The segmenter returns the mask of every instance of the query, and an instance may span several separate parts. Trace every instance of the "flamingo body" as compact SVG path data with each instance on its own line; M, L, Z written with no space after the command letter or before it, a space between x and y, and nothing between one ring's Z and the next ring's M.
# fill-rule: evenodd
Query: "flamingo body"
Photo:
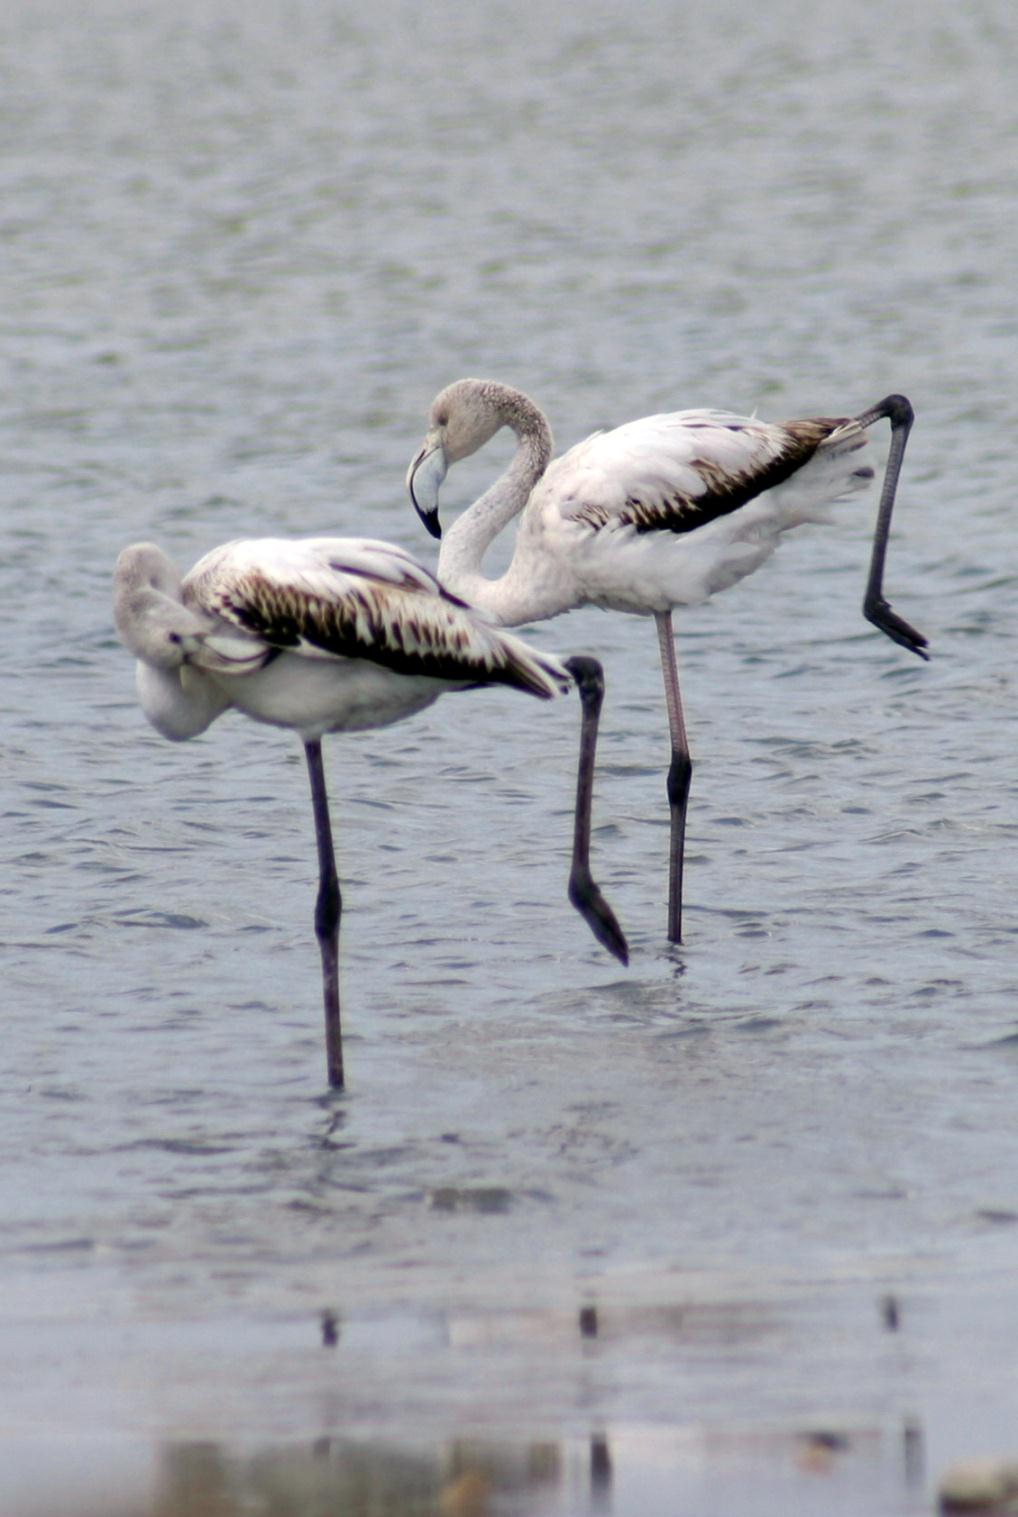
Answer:
M688 411L647 417L586 439L555 460L535 485L520 519L517 575L531 585L541 577L537 564L547 558L556 566L563 609L583 604L643 615L699 604L756 570L774 551L782 534L792 526L828 519L832 503L866 486L873 473L852 456L865 445L865 435L853 422L802 422L780 427L718 411Z
M507 683L548 699L569 689L574 681L560 661L537 653L519 639L492 626L443 589L437 579L401 549L368 539L315 538L299 540L240 540L212 550L179 582L158 549L143 544L125 550L118 562L118 625L124 642L138 655L141 704L155 726L169 738L195 736L231 706L260 722L292 728L305 738L388 725L429 706L443 691L479 683ZM168 621L189 631L193 641L167 669L159 667L129 606L126 584L140 573L150 597L165 596L162 610Z
M926 640L892 612L880 590L893 496L913 410L904 398L894 395L857 417L814 417L775 424L709 408L649 416L587 438L553 461L551 431L540 409L524 393L492 380L465 379L444 388L431 405L429 432L406 477L413 502L428 529L439 537L438 493L450 464L472 454L504 425L515 433L518 445L510 467L443 535L438 570L443 582L505 626L536 621L586 604L656 618L673 750L668 786L672 817L668 936L680 941L682 855L690 765L672 638L672 609L699 604L750 574L771 556L784 532L804 523L828 521L832 505L868 485L875 471L859 459L869 425L883 416L892 422L892 452L885 477L865 608L867 616L897 641L925 658ZM494 537L516 516L520 522L509 569L496 580L484 575L483 558Z
M453 523L443 537L438 570L444 583L506 626L538 620L587 604L642 615L662 614L680 606L699 604L752 572L769 557L788 528L829 518L831 505L869 484L874 472L854 455L867 444L865 431L853 418L815 418L778 425L717 410L701 409L649 416L591 436L551 462L551 434L532 401L493 382L466 380L447 387L432 405L433 426L409 474L414 501L433 531L437 524L437 492L448 464L474 450L469 440L492 435L488 411L504 409L507 425L521 428L519 455L506 475ZM493 538L517 515L519 526L513 559L505 574L495 581L483 575L482 559ZM443 427L436 419L463 410L469 418L446 441L452 420Z
M596 729L602 689L599 666L593 660L545 655L473 611L401 548L365 538L243 539L212 550L183 579L161 549L145 542L122 550L115 569L114 612L119 636L137 658L137 689L145 715L163 736L178 741L196 736L232 707L259 722L295 729L304 744L310 774L320 866L316 929L321 947L330 1084L343 1086L338 993L338 933L340 901L321 754L322 735L389 725L422 710L446 691L500 683L546 700L578 686L584 712L570 897L601 942L625 962L626 942L588 870L590 811Z

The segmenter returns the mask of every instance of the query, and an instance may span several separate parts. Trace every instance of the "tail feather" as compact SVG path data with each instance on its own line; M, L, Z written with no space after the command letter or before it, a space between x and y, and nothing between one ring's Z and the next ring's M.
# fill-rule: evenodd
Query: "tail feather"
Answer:
M819 445L818 452L831 457L839 456L859 450L867 445L867 434L856 418L847 418L836 424L834 429Z
M501 656L498 661L502 682L524 690L542 699L551 699L566 693L572 688L574 680L564 664L553 655L541 653L519 638L502 630L493 628Z

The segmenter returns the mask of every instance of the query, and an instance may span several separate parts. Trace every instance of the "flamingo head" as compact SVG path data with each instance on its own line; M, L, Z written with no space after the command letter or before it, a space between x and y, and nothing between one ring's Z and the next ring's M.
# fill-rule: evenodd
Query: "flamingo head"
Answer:
M438 514L439 491L450 465L471 455L485 445L503 425L513 424L506 412L506 396L516 394L496 382L469 378L459 380L443 389L432 402L429 418L429 429L422 446L411 463L407 476L407 487L414 505L424 525L433 536L441 538L441 527Z

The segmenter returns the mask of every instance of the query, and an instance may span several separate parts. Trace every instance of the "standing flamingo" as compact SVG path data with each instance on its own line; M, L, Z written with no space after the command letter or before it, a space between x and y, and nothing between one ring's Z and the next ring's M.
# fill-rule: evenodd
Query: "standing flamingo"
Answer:
M501 683L545 699L579 688L583 712L569 896L600 942L627 963L627 942L589 870L590 813L597 725L603 691L600 665L582 656L561 661L500 630L444 589L429 571L398 547L368 539L238 540L210 551L183 580L160 548L142 543L123 549L115 568L114 609L118 635L137 659L137 692L146 717L163 736L178 741L198 735L229 707L261 722L295 729L303 741L310 779L320 876L314 924L322 959L328 1080L337 1089L344 1084L338 984L338 934L341 908L321 750L322 735L388 725L420 711L445 692Z
M905 397L893 394L856 417L802 419L775 424L709 409L649 416L591 436L552 462L552 432L540 408L521 391L492 380L462 379L442 390L431 404L429 431L406 476L411 498L428 531L441 538L437 497L449 466L477 451L504 426L516 434L517 446L509 468L451 527L442 541L438 570L443 582L505 626L533 622L585 605L655 617L672 746L667 788L670 810L668 939L681 942L682 873L687 803L692 769L677 672L671 614L674 607L698 604L750 574L772 554L783 531L802 523L829 520L825 508L869 483L874 471L857 460L869 426L884 417L891 423L891 440L874 539L863 613L894 640L925 659L927 640L892 611L882 592L884 561L897 483L914 411ZM483 554L500 531L518 514L520 521L514 556L505 574L493 581L482 573Z

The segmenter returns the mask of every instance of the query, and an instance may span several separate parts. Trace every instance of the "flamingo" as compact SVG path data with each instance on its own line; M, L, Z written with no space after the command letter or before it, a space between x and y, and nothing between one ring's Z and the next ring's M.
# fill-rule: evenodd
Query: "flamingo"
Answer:
M625 964L628 957L626 940L589 869L590 814L597 726L603 690L600 664L582 655L560 661L496 627L445 589L427 569L399 547L364 538L242 539L211 550L183 579L164 551L149 542L128 546L119 554L114 575L114 616L120 639L136 657L136 689L144 714L161 735L177 742L197 736L231 707L262 723L294 729L303 742L309 776L319 865L315 928L322 960L328 1084L342 1090L344 1082L338 982L338 940L341 906L321 748L325 733L383 727L428 707L444 692L500 683L547 700L577 687L583 707L569 896L599 941Z
M428 434L409 466L406 486L426 528L442 541L437 571L445 584L504 626L531 623L586 604L655 618L672 751L666 786L671 816L667 938L681 943L683 853L692 766L679 686L672 622L673 608L698 604L755 571L772 554L782 533L801 523L829 520L826 507L866 486L875 471L858 460L869 426L886 417L891 426L891 442L880 500L864 606L865 616L894 640L925 660L927 640L892 610L881 589L890 521L913 410L905 396L891 395L855 417L816 417L774 424L710 408L649 416L590 436L553 461L552 433L543 412L524 392L496 381L467 378L445 387L431 403ZM505 426L518 440L509 469L442 534L438 511L439 492L449 466L475 452ZM483 554L499 532L518 514L520 520L513 559L500 579L482 573Z

